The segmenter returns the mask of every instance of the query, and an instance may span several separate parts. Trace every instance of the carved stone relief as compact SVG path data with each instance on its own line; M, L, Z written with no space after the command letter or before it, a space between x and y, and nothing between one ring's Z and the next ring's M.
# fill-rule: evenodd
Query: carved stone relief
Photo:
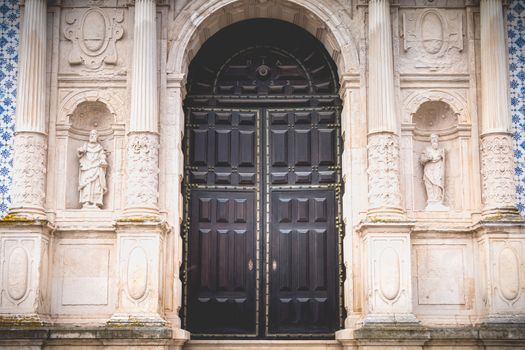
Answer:
M400 54L402 59L400 69L406 71L412 68L434 71L451 70L466 71L466 57L463 53L464 47L463 13L458 10L442 10L431 8L428 9L408 10L401 11L401 33L402 51Z
M65 37L73 43L68 55L68 61L70 65L83 65L91 70L96 70L101 69L103 65L117 65L118 55L116 47L116 42L123 37L124 31L122 25L124 18L124 14L123 10L114 10L110 15L107 11L97 7L91 7L80 14L76 12L66 14L66 26L64 32Z
M46 167L47 147L46 136L36 133L20 133L15 136L14 143L14 147L15 153L13 165L12 202L12 208L31 207L42 208L44 204L45 192L45 181Z
M516 202L515 193L514 166L513 149L511 136L506 134L493 134L482 137L481 146L481 158L482 162L481 166L482 184L482 199L486 209L497 208L514 207Z
M495 237L489 240L490 271L489 272L491 281L493 287L489 289L491 302L492 314L503 313L508 310L515 312L519 310L524 310L525 304L524 293L525 295L525 264L523 257L525 252L523 239L505 239L502 237Z
M138 133L129 135L128 148L128 181L127 206L137 208L156 208L158 195L158 176L159 172L158 161L158 153L159 144L157 135L142 133Z
M0 308L5 309L16 309L26 307L31 307L32 297L31 295L34 290L35 285L38 285L38 281L35 281L35 270L36 262L34 261L38 246L36 240L32 237L15 237L5 236L0 241L0 253L2 257L0 263L1 279L3 282L1 286Z
M400 191L399 166L399 141L396 135L386 133L384 134L374 134L369 136L368 149L368 163L369 189L369 204L370 208L388 207L400 207L401 203Z

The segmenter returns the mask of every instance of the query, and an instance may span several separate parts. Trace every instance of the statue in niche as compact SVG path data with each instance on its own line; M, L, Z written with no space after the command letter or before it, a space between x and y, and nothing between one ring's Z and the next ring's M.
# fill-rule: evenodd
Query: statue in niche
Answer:
M427 147L422 153L419 160L423 167L423 180L425 185L427 196L427 205L425 209L427 211L447 211L448 209L443 203L445 191L444 185L445 179L445 151L443 148L439 148L439 138L437 134L430 134L430 141L431 145Z
M103 206L103 195L107 192L106 173L108 165L106 157L107 152L98 141L98 132L92 129L89 135L89 141L76 150L79 158L79 201L83 209L97 209Z

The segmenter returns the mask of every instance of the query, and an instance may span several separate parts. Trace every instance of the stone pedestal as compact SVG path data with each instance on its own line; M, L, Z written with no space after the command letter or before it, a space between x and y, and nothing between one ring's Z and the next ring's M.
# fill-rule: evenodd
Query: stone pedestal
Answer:
M0 327L20 328L41 326L49 322L49 307L50 303L48 290L50 254L49 249L50 235L53 228L45 221L18 219L11 215L0 221L0 289L1 293L0 304Z
M141 222L131 221L120 221L117 225L117 252L119 265L118 270L118 304L117 311L108 322L108 325L117 326L165 326L166 322L162 316L162 299L164 244L167 232L167 227L159 221L145 221Z
M385 323L418 323L412 311L411 252L411 246L410 233L412 224L406 222L389 224L381 223L364 223L359 229L363 243L363 288L366 295L362 322L366 324Z
M525 324L525 288L522 283L525 279L525 269L523 265L523 258L525 254L525 226L516 224L516 222L501 222L490 222L483 223L478 230L478 253L477 260L479 265L478 286L481 297L485 302L481 305L483 312L483 322L489 324L511 323L515 324L520 323Z

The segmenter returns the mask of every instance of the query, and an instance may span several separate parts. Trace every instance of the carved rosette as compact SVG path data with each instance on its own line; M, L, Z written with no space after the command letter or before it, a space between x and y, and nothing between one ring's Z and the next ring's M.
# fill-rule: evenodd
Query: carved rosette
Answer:
M47 142L45 134L26 132L20 132L15 135L14 142L13 181L11 190L12 206L12 212L27 214L39 214L44 215L45 181L47 150Z
M133 133L129 135L128 146L128 157L127 206L126 211L135 213L133 215L148 214L157 214L158 182L159 171L158 164L159 146L158 135L150 133Z
M514 174L514 161L512 140L510 134L490 134L482 137L481 148L482 162L481 166L482 182L482 197L484 205L484 211L515 210L516 196Z
M400 181L399 165L400 153L398 136L390 133L377 133L369 136L368 147L368 157L369 197L369 206L372 212L388 214L401 214L401 208Z

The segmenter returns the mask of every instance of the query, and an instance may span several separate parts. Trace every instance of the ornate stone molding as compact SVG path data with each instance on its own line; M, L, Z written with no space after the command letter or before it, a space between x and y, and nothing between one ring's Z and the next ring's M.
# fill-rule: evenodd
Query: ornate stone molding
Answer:
M515 205L516 203L516 198L514 174L514 163L512 139L510 134L502 133L483 135L481 143L481 159L482 191L482 198L484 206L484 211L486 215L491 215L497 213L517 214Z
M399 140L397 135L390 133L379 133L369 135L368 144L368 170L367 170L369 181L368 189L369 199L369 214L377 213L378 215L397 216L402 214L401 203L399 161L400 157Z
M47 148L47 139L44 134L28 132L20 132L15 135L14 142L13 181L11 190L12 204L11 212L31 216L44 216L45 183Z
M128 140L127 204L126 211L129 216L149 214L154 215L158 213L157 203L158 197L158 185L159 169L158 165L159 151L159 144L158 135L149 133L130 133Z

